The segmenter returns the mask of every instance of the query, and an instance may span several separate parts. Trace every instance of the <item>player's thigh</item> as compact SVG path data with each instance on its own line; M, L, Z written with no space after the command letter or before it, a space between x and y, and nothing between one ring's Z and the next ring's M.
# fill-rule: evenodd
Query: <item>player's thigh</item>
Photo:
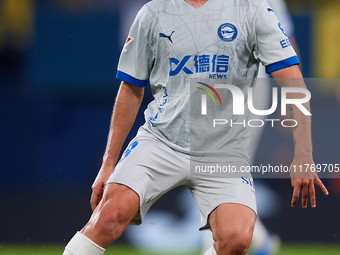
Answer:
M138 212L139 208L139 198L138 194L127 186L115 183L110 183L105 187L102 199L94 211L90 220L89 223L92 227L104 228L110 224L125 226L123 225L127 226L133 218Z
M226 204L238 204L250 209L255 216L257 210L256 205L255 188L253 180L249 173L240 173L232 174L230 178L228 173L215 175L208 173L199 173L191 176L192 184L190 188L196 203L200 209L201 215L201 230L210 228L210 223L208 219L212 212L221 205ZM240 168L246 164L240 162L230 163L237 168Z
M122 221L122 223L126 221L130 222L133 217L138 213L139 207L139 197L137 193L127 186L115 183L108 183L105 188L102 201L99 205L98 210L108 214L115 214L118 221Z
M131 224L140 224L149 209L155 201L160 198L163 194L177 186L184 184L189 174L189 161L181 154L173 150L160 141L137 135L137 136L128 146L122 157L122 158L109 178L107 183L115 183L125 185L138 194L139 198L139 211L138 213L131 222Z
M211 213L209 217L209 221L213 235L214 240L231 241L238 239L240 242L245 243L250 245L253 231L255 224L256 219L256 215L254 211L248 207L244 205L235 203L225 203L220 205Z

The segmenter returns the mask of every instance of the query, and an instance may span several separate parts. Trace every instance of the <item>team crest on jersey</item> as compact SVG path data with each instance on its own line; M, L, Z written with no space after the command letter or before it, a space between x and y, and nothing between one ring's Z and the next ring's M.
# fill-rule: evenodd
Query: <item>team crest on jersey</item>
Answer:
M236 27L233 24L229 23L224 23L219 27L217 32L220 39L226 42L230 42L234 40L237 36L238 32Z

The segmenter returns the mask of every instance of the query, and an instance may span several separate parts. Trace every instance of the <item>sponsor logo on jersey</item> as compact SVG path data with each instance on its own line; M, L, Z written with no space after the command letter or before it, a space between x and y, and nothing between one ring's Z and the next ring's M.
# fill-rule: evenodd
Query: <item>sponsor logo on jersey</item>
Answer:
M270 12L274 12L274 10L270 8L267 8L267 11Z
M151 122L152 127L157 127L152 123L155 121L159 118L162 113L163 115L163 109L166 104L167 104L168 100L168 95L166 87L163 86L163 90L164 90L162 98L162 100L161 102L157 104L158 108L158 110L154 117L149 117L149 119Z
M193 55L195 56L190 55L186 56L181 60L174 58L169 58L170 65L169 76L176 76L182 71L187 74L202 73L210 73L209 76L210 79L226 79L228 70L229 62L229 56L223 55L216 55L218 54L210 55L204 54L202 55ZM192 60L194 65L194 70L190 70L186 65L191 62Z
M253 193L254 191L255 193L255 185L253 179L251 178L246 177L242 176L241 179L243 184L248 185L251 187Z
M278 25L279 28L282 32L287 38L283 40L280 41L280 44L283 49L291 46L291 44L286 33L283 28L281 24L279 22Z
M219 27L217 32L220 39L226 42L230 42L236 39L238 33L237 29L233 24L229 23L224 23L226 24L223 24Z
M286 37L287 37L287 35L282 26L279 22L278 25L279 28Z
M168 36L163 33L160 33L159 36L161 38L167 38L172 44L173 42L171 38L171 37L175 31L171 31L173 32Z
M175 58L171 58L169 59L170 63L170 69L169 76L174 76L178 74L179 74L179 72L183 70L186 74L193 74L193 72L188 69L185 65L191 57L190 54L189 56L185 56L180 62L179 60ZM172 69L173 64L178 66L175 69L174 71L173 68Z
M288 38L283 40L282 41L281 39L280 44L283 49L291 46L291 44Z

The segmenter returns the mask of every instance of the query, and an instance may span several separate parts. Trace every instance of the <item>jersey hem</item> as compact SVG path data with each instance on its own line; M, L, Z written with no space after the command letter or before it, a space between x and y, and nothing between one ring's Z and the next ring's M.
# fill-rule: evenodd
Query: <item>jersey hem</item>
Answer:
M117 71L116 78L133 85L139 87L145 87L148 83L149 80L140 80L133 77L123 72L119 71Z
M299 64L299 61L297 56L293 56L293 57L288 58L279 62L266 66L266 73L269 74L273 72L293 65Z
M176 152L181 154L188 159L197 163L199 162L208 163L206 162L211 162L215 163L220 162L221 159L227 157L228 159L227 163L232 162L238 162L243 163L249 165L250 163L249 159L246 155L242 154L228 154L230 155L220 154L218 155L215 153L207 155L206 153L201 153L193 152L188 148L184 148L178 145L173 143L169 140L163 139L156 133L151 130L144 124L144 125L140 127L137 133L136 138L138 135L146 137L150 139L154 139L164 144ZM216 160L211 161L213 156ZM222 163L226 163L225 161Z

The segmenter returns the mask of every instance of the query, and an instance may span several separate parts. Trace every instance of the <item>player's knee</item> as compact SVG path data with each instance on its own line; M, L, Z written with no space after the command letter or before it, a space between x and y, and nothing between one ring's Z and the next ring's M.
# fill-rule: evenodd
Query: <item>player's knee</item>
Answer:
M114 210L110 215L109 223L114 226L119 226L119 227L123 226L127 226L131 220L128 214L123 210Z
M246 254L250 245L251 241L251 234L244 230L240 229L234 229L232 230L230 229L226 231L219 231L218 235L216 235L216 247L219 255L226 254L233 254L237 255Z

